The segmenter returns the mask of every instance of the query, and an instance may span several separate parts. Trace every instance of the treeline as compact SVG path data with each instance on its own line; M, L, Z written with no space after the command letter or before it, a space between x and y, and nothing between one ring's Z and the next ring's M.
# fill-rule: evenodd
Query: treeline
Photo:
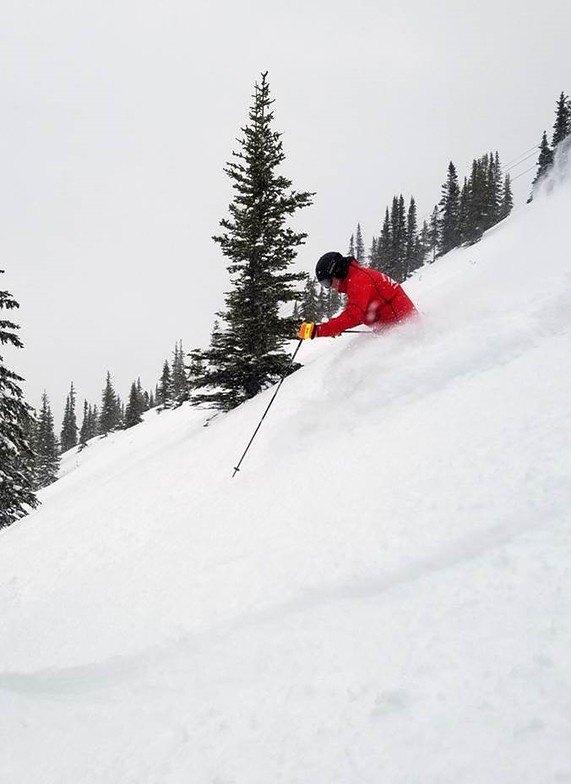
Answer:
M534 188L542 181L552 168L556 150L560 143L571 134L571 98L562 91L556 104L555 115L555 120L550 144L547 137L547 132L544 130L541 142L539 146L539 155L537 163L537 172L532 184L532 193L528 201L532 201Z
M503 175L499 156L496 152L485 154L472 162L471 171L460 186L456 167L453 162L449 163L446 179L443 184L439 203L435 205L429 218L418 225L417 206L413 196L406 205L403 195L394 195L390 209L386 208L382 227L378 236L373 238L368 258L370 266L386 273L399 282L406 280L416 269L459 246L476 242L481 238L484 232L509 215L513 207L513 201L510 174Z
M132 382L126 405L115 389L111 375L108 371L99 404L93 405L84 400L82 422L79 426L76 408L76 392L73 382L67 395L61 429L57 436L50 402L47 393L43 392L40 410L33 413L27 425L27 436L33 452L33 487L37 490L54 482L57 478L63 454L74 447L84 448L90 439L120 430L126 430L142 422L144 413L153 408L162 409L179 405L188 400L189 394L185 357L182 341L177 341L172 359L164 362L161 375L152 392L142 389L140 378Z

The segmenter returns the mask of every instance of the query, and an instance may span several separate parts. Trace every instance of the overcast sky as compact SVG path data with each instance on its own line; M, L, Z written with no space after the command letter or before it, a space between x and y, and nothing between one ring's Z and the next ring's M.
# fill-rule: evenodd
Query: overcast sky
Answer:
M26 376L25 392L34 406L46 388L58 420L72 379L82 407L84 397L98 404L108 369L124 401L131 381L140 376L144 386L152 389L179 338L187 349L208 343L214 311L221 307L228 282L224 259L211 239L232 198L231 185L223 170L246 120L255 81L267 70L274 100L275 129L282 132L286 159L282 170L298 190L316 191L314 206L300 213L295 226L310 233L297 266L311 272L318 256L331 249L345 250L358 221L367 244L379 233L384 211L395 193L415 196L421 218L437 203L449 160L453 160L462 179L476 156L497 149L503 164L520 161L553 125L555 103L561 91L571 93L571 2L550 0L525 6L515 0L410 0L397 7L392 0L240 0L49 0L3 0L0 6L0 95L3 109L0 127L0 268L7 270L0 281L22 304L17 316L26 350L13 353L3 349L9 365ZM516 207L525 203L533 171L514 181ZM535 163L535 155L512 169L514 178Z

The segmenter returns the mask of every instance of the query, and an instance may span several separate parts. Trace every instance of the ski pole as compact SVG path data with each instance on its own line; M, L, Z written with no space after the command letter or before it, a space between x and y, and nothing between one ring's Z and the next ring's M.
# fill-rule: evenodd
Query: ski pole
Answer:
M278 384L271 399L245 449L238 463L234 468L234 471L232 477L233 478L240 469L240 466L267 414L278 393L280 388L288 373L303 342L303 339L300 339L287 367Z

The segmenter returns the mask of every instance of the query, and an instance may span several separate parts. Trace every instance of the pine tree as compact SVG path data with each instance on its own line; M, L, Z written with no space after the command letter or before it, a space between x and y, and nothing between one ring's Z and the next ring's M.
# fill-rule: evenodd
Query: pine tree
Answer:
M354 258L355 256L355 246L354 235L352 234L350 238L348 250L348 255Z
M113 387L110 371L107 372L106 384L102 393L101 410L99 416L99 435L106 435L110 432L120 429L122 420L121 403Z
M459 203L459 229L460 243L465 243L468 239L469 231L470 209L470 190L468 180L465 176L460 194Z
M140 376L137 380L137 390L141 403L143 413L149 410L150 406L150 396L147 391L143 390L140 378ZM182 351L182 341L180 345ZM184 363L184 356L183 358L183 365Z
M287 219L299 210L311 204L313 193L296 193L291 188L291 181L275 171L285 158L280 134L272 130L273 115L267 73L263 73L260 83L256 83L248 124L243 128L238 151L233 153L235 160L227 164L225 172L232 181L235 197L229 208L230 217L219 222L225 233L213 238L229 261L227 268L232 280L232 289L225 297L225 310L217 314L221 323L212 335L210 347L203 354L203 385L211 389L209 402L212 406L228 410L259 393L262 389L282 376L289 363L289 355L282 350L296 332L291 317L283 316L283 308L301 296L294 285L303 279L303 274L287 272L307 234L295 232L285 224ZM208 393L203 392L201 399L207 403Z
M89 406L87 400L84 400L83 414L83 418L81 427L79 433L79 439L80 449L82 449L87 445L87 441L92 437L89 433L89 415L90 411Z
M63 453L76 446L78 442L78 429L75 410L76 397L73 382L72 382L69 394L67 396L62 427L60 435L60 444L61 452Z
M509 172L505 176L501 203L499 213L499 220L502 220L510 214L513 208L513 198L511 184L511 178Z
M20 384L24 380L4 365L3 358L0 354L0 528L8 526L24 515L38 504L34 491L35 481L35 466L34 455L29 436L34 421L31 409L24 400ZM8 344L21 349L23 345L16 333L19 327L11 321L0 318L0 345ZM8 291L0 289L0 310L11 310L20 306Z
M47 394L44 390L42 397L42 404L38 418L35 446L36 460L36 475L38 487L43 488L56 481L60 465L59 446L55 434L53 417Z
M308 274L306 284L304 288L300 305L300 316L301 320L306 321L318 322L320 320L322 313L319 300L319 295L316 289L315 283Z
M320 301L320 321L324 318L329 319L333 318L341 308L343 300L341 295L332 287L328 289L322 289L319 299Z
M129 398L126 408L124 422L124 428L127 429L141 423L144 410L144 400L137 382L133 382L131 386Z
M410 276L420 264L419 259L418 240L417 211L415 199L411 197L407 214L406 229L406 244L405 259L403 273L403 280Z
M205 404L227 411L234 407L236 396L231 384L233 377L238 384L241 379L241 369L237 364L233 365L226 362L226 358L237 350L238 345L234 335L231 331L222 329L219 322L215 320L208 351L194 350L189 353L190 363L188 370L191 391L191 401L195 404Z
M440 203L439 240L439 248L441 254L445 254L460 244L460 218L459 209L460 194L456 169L452 161L449 163L447 180L442 187L442 197Z
M368 264L372 269L377 269L378 257L379 240L373 235L371 242L371 244L368 255Z
M393 265L392 256L392 233L390 215L387 206L385 213L383 224L380 235L376 243L375 254L371 259L371 268L384 272L389 272Z
M532 183L532 188L546 176L553 164L554 154L548 143L546 130L544 131L539 148L539 155L537 163L537 170L536 175Z
M163 408L168 406L172 401L172 380L171 369L168 360L164 361L163 369L159 383L157 387L157 405Z
M435 261L436 256L439 245L440 229L440 219L439 206L435 205L431 214L429 226L429 242L431 257L431 262Z
M571 111L568 97L561 91L556 108L556 117L553 129L552 143L551 146L554 151L557 145L571 133Z
M355 239L355 247L353 257L357 260L359 264L365 264L366 260L364 243L360 223L357 224Z
M419 232L418 239L418 267L423 266L427 258L430 257L432 251L431 244L430 230L428 222L424 219L421 231Z
M492 225L497 224L500 218L505 182L502 172L502 169L498 152L496 150L493 160L490 165L490 201Z
M81 449L86 446L88 441L98 435L98 414L97 407L88 404L87 400L84 401L83 415L83 419L80 431L79 439Z
M406 271L407 237L406 214L404 198L401 193L398 197L395 195L392 202L391 213L391 229L390 233L391 239L391 249L390 264L383 271L396 281L401 282L406 278Z
M173 355L173 359L171 367L171 396L172 402L175 406L179 406L189 398L188 382L185 367L185 356L183 348L182 339L176 343Z

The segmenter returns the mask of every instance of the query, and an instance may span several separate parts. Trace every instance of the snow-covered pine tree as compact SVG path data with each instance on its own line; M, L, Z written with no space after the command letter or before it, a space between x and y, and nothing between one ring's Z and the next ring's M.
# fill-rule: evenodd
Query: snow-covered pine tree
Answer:
M407 213L406 222L406 237L405 256L403 268L403 280L410 276L421 263L419 258L418 237L417 212L415 199L411 196Z
M145 404L144 399L141 393L140 384L138 386L137 382L133 382L130 389L129 397L125 412L124 424L124 428L127 429L136 425L142 422L142 415L145 409Z
M229 206L230 216L219 222L224 232L213 238L229 261L228 268L233 288L225 297L225 310L217 314L221 322L220 331L212 335L210 348L203 352L203 384L211 389L210 395L205 389L200 398L214 407L228 410L259 393L264 387L280 379L289 364L289 355L283 350L288 340L295 336L295 325L290 316L283 316L283 308L299 298L300 293L294 285L303 279L303 274L287 272L307 234L294 232L286 222L296 211L311 205L313 193L294 191L290 180L276 171L285 158L280 134L272 130L273 116L267 73L263 73L260 82L255 84L253 103L249 111L249 122L242 130L243 136L238 140L239 148L225 168L235 193L233 202Z
M537 170L536 175L532 183L532 188L548 173L553 163L554 155L548 141L546 131L544 130L541 142L539 146L539 155L537 163Z
M121 427L122 418L121 403L113 387L110 371L107 372L106 384L102 394L101 408L99 416L98 429L100 435L105 435Z
M490 154L489 183L490 202L491 214L491 226L495 225L501 220L500 215L503 195L504 181L500 159L498 151L496 151L493 157Z
M148 411L150 407L150 395L147 391L143 390L141 382L140 377L139 377L136 384L138 393L141 403L142 408L142 412ZM182 342L181 347L182 349Z
M430 261L433 263L435 260L439 246L440 228L440 221L439 206L435 205L430 217L429 228Z
M60 436L60 444L61 454L76 446L78 442L78 429L75 408L76 402L76 398L74 386L72 381L69 394L67 395L63 421Z
M460 241L459 208L460 192L456 168L451 160L448 167L448 173L447 178L442 187L442 194L440 204L439 231L439 250L441 254L445 254L459 245Z
M465 176L459 199L459 229L460 243L464 243L468 240L470 212L470 191L468 179Z
M81 449L85 447L88 441L92 436L88 433L89 419L89 406L87 400L84 400L83 414L83 418L79 433L79 443Z
M504 180L501 203L500 202L499 220L502 220L510 214L513 208L513 197L511 183L511 178L509 173L506 173Z
M391 210L391 263L389 267L383 271L396 281L401 282L405 279L406 275L407 232L406 221L406 213L404 197L401 193L399 196L394 195Z
M432 249L431 247L430 230L428 222L424 220L420 231L418 235L418 251L419 267L424 265L427 259L431 258Z
M357 225L355 236L355 241L354 258L362 265L366 263L366 258L365 249L360 222Z
M377 258L375 268L383 272L389 272L394 265L392 254L392 229L390 216L388 207L387 206L381 233L378 241L377 252Z
M0 355L0 528L8 526L25 515L30 508L34 508L38 503L34 491L35 482L33 449L31 445L29 436L33 423L32 410L24 400L21 386L22 378L5 366L3 356ZM7 344L20 349L23 345L16 332L20 327L9 320L0 318L0 345ZM20 306L8 291L0 289L0 310L11 310Z
M171 367L171 395L172 403L177 406L189 399L188 381L185 366L185 357L182 340L179 340L175 345L173 355L173 359Z
M557 145L571 133L571 109L568 96L562 91L557 102L556 111L556 117L553 128L552 142L551 145L554 151Z
M171 369L168 360L165 360L160 380L157 389L157 393L156 397L157 405L163 408L168 406L172 401L172 378Z
M301 320L305 321L318 322L322 316L319 300L319 293L316 289L315 283L308 274L306 277L306 283L303 291L299 309Z
M350 238L348 250L348 255L349 255L354 258L355 256L355 246L354 235L352 234Z
M235 393L231 386L232 372L234 366L226 361L227 357L237 351L238 343L233 332L228 329L222 329L218 320L215 320L212 332L209 349L205 351L198 348L190 351L188 355L190 362L187 366L191 395L191 401L195 404L205 404L225 411L229 410L235 406ZM236 365L236 382L241 381L240 368Z
M98 435L98 412L96 406L91 406L85 399L83 410L83 419L79 436L79 441L81 448L85 447L90 439Z
M37 422L35 445L36 461L36 472L37 484L39 488L45 487L56 481L60 465L60 455L58 442L55 435L53 417L47 393L44 391L42 395L42 403Z
M472 168L468 183L468 198L466 222L464 235L462 239L471 244L479 241L486 227L487 215L487 201L488 197L487 188L487 156L485 162L483 158L474 160L472 164Z

